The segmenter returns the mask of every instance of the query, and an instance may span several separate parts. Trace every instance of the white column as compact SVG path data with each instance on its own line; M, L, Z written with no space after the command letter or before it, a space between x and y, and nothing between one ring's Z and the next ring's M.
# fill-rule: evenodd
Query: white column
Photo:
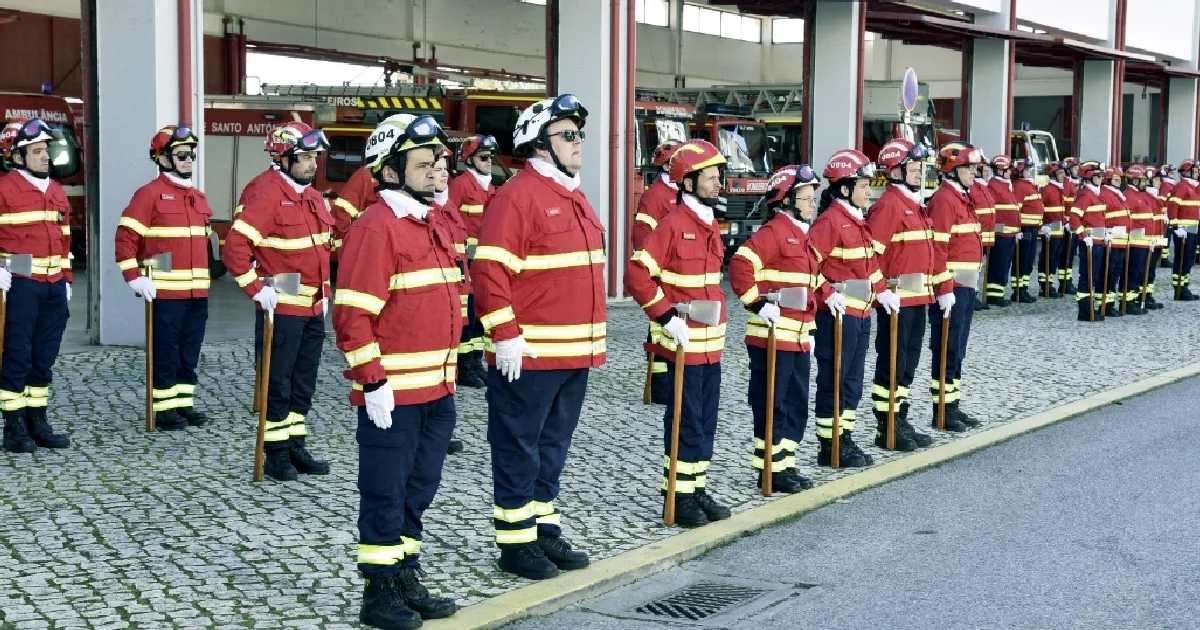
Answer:
M1133 94L1131 138L1131 160L1135 158L1144 158L1150 151L1152 130L1150 126L1151 112L1151 105L1150 94L1139 90ZM1152 131L1157 134L1157 129Z
M859 12L864 9L858 2L819 2L815 8L816 27L812 50L816 63L812 64L812 76L808 82L811 87L811 116L807 117L811 142L810 161L819 170L832 155L839 151L856 146L861 132L857 118L859 80L858 76L859 32Z
M1114 111L1113 94L1115 75L1114 62L1103 60L1087 60L1082 63L1082 77L1080 95L1080 105L1077 158L1081 161L1093 160L1112 164L1117 156L1111 156Z
M1009 153L1010 114L1012 103L1012 95L1009 89L1009 77L1013 69L1010 64L1009 47L1011 43L1005 40L987 39L975 39L972 44L971 75L969 88L967 137L971 143L980 148L989 159L996 155Z
M177 123L179 115L179 81L177 1L173 0L104 0L103 9L92 16L98 29L96 47L99 119L99 209L99 232L90 246L97 249L98 264L90 270L92 287L99 290L99 322L91 322L98 327L100 344L139 345L144 343L143 302L128 289L115 262L113 239L120 216L136 189L153 179L158 171L146 157L150 139L159 127ZM193 112L194 122L202 122L203 82L195 74L202 58L203 21L193 18Z
M1196 113L1198 105L1197 92L1198 80L1186 78L1172 78L1169 83L1168 94L1166 129L1166 144L1165 161L1177 165L1184 159L1196 157Z

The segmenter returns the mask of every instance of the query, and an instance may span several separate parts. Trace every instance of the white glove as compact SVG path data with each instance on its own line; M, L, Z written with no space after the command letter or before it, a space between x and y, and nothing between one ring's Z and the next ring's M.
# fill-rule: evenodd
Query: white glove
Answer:
M278 299L276 291L271 287L265 286L252 299L260 305L265 310L274 310L278 304Z
M377 389L364 393L365 404L368 417L378 428L387 430L392 424L392 412L395 406L393 390L389 382L385 381L383 385Z
M1174 231L1175 237L1182 239L1186 238L1187 232L1184 228L1178 228Z
M897 312L900 308L900 297L889 289L884 291L876 296L876 301L885 311L889 315Z
M501 374L510 382L514 381L520 377L522 365L522 356L537 358L536 353L530 349L523 337L519 336L508 340L496 342L496 365Z
M321 302L324 317L328 317L329 313L329 299L322 299Z
M11 289L12 275L6 268L0 266L0 290L7 292Z
M1104 238L1104 244L1107 245L1111 244L1113 240L1113 232L1106 230Z
M836 316L844 315L846 308L846 303L845 298L841 293L833 292L826 301L826 305L832 313Z
M956 299L954 293L948 293L946 294L936 296L936 301L944 316L949 313L952 307L956 303Z
M1043 225L1040 230L1042 234L1048 237L1052 235L1052 228L1048 225Z
M770 328L774 328L779 320L781 313L780 309L776 304L768 302L762 306L758 314L767 324Z
M1016 233L1015 238L1016 241L1020 241L1024 239L1024 234L1023 232L1020 232Z
M127 283L134 292L142 297L148 302L150 302L156 299L156 288L151 279L145 276L140 276Z
M689 343L689 333L687 324L680 317L672 317L663 328L666 333L670 335L678 346L686 350Z
M72 283L66 283L65 290L66 296L66 300L69 302L72 296Z
M1091 236L1087 236L1083 238L1083 243L1089 248L1093 247L1094 242Z

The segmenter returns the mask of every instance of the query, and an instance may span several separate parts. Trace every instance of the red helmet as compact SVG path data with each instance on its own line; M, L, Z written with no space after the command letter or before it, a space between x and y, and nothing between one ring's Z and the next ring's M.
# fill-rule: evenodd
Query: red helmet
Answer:
M307 124L300 122L291 122L273 130L267 137L265 148L277 162L281 157L294 152L319 152L329 149L329 144L322 131L313 129Z
M875 165L861 152L851 149L845 149L834 154L827 163L822 174L828 181L835 182L849 178L873 178L876 173Z
M1185 158L1179 165L1178 169L1181 173L1185 171L1189 171L1196 166L1196 160L1193 158Z
M185 126L168 125L157 131L150 142L149 155L151 161L156 161L159 156L177 146L189 145L198 146L198 138L189 127Z
M652 156L652 162L655 166L664 167L668 164L675 153L683 143L676 140L668 140L659 144L655 149Z
M0 147L5 157L11 157L13 150L40 142L49 142L54 139L53 132L40 118L31 118L29 119L15 119L7 123L0 135Z
M1153 167L1141 164L1135 164L1130 165L1126 171L1127 177L1131 179L1139 179L1145 177L1148 169L1153 170Z
M984 163L982 152L971 144L966 142L953 142L943 146L939 152L938 159L938 169L943 173L949 173L958 167L967 167Z
M1122 176L1125 174L1119 165L1112 165L1114 166L1109 166L1103 169L1102 177L1102 181L1106 181L1110 180L1114 177Z
M810 165L805 164L801 165L786 165L774 173L768 183L768 190L765 196L767 204L772 205L780 202L789 197L794 189L803 186L816 186L820 183L817 175Z
M1012 168L1018 173L1022 173L1025 169L1031 167L1032 163L1028 159L1024 158L1019 158L1013 162Z
M1096 175L1103 175L1104 171L1104 167L1099 162L1093 161L1090 161L1079 164L1080 174L1082 178L1090 178Z
M494 136L474 135L466 139L460 146L460 157L465 161L481 151L491 151L494 153L498 151L498 145Z
M1064 168L1070 168L1081 165L1076 158L1067 156L1062 161Z
M1048 164L1045 168L1045 173L1049 176L1053 176L1053 174L1060 171L1065 172L1068 167L1064 162L1053 162Z
M1012 166L1012 159L1007 155L1001 154L993 157L990 163L993 169L998 171L1008 169Z
M881 170L888 170L892 168L902 166L911 161L924 161L930 154L923 144L915 143L903 138L896 138L889 141L881 148L877 162Z
M670 162L670 170L669 177L674 182L680 182L691 173L701 171L712 166L721 166L727 163L725 158L715 146L704 140L694 139L680 145Z

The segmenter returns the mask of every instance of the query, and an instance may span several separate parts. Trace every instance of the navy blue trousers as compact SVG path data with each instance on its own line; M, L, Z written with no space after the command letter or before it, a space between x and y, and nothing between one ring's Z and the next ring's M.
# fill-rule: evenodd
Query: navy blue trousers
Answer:
M303 447L307 433L305 418L311 407L325 335L324 316L296 316L276 314L268 387L265 450L274 451ZM261 347L265 313L259 310L256 314L256 346Z
M776 351L772 448L772 473L778 473L795 467L795 452L804 435L808 418L809 388L811 364L811 352ZM754 451L752 467L759 470L764 468L766 448L765 435L767 382L767 349L747 345L750 364L750 376L748 390L748 402L752 411L754 439Z
M676 494L689 494L706 486L706 474L711 462L718 416L721 376L720 362L702 365L684 365L676 485ZM662 491L666 490L669 467L669 458L674 409L675 365L673 361L667 361L668 399L664 415L663 443L664 447Z
M53 365L56 361L69 316L65 278L53 284L14 275L7 297L3 362L0 372L0 407L5 418L22 417L26 408L45 409L48 404Z
M154 327L154 373L153 394L155 411L193 407L195 386L198 382L197 368L208 315L208 298L170 300L162 299L153 301Z
M863 387L866 355L870 339L871 315L861 318L846 313L842 318L842 337L839 424L842 433L854 431L856 419L856 409L861 399ZM818 310L816 317L816 330L814 336L814 351L818 368L816 381L815 410L818 438L831 439L834 414L833 396L834 336L834 317L829 311Z
M949 330L947 340L945 397L947 410L958 409L961 396L962 367L966 352L974 311L973 304L976 298L976 290L957 286L954 288L955 304L951 309ZM936 303L928 306L929 318L932 326L930 344L932 354L931 369L931 391L935 415L940 392L941 348L941 338L944 320L941 310Z

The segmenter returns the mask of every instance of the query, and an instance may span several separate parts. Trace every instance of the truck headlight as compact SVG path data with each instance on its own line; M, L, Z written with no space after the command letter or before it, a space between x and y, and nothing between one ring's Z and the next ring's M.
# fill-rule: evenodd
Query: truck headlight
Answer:
M729 232L732 235L737 235L739 232L739 224L735 222L731 222Z

